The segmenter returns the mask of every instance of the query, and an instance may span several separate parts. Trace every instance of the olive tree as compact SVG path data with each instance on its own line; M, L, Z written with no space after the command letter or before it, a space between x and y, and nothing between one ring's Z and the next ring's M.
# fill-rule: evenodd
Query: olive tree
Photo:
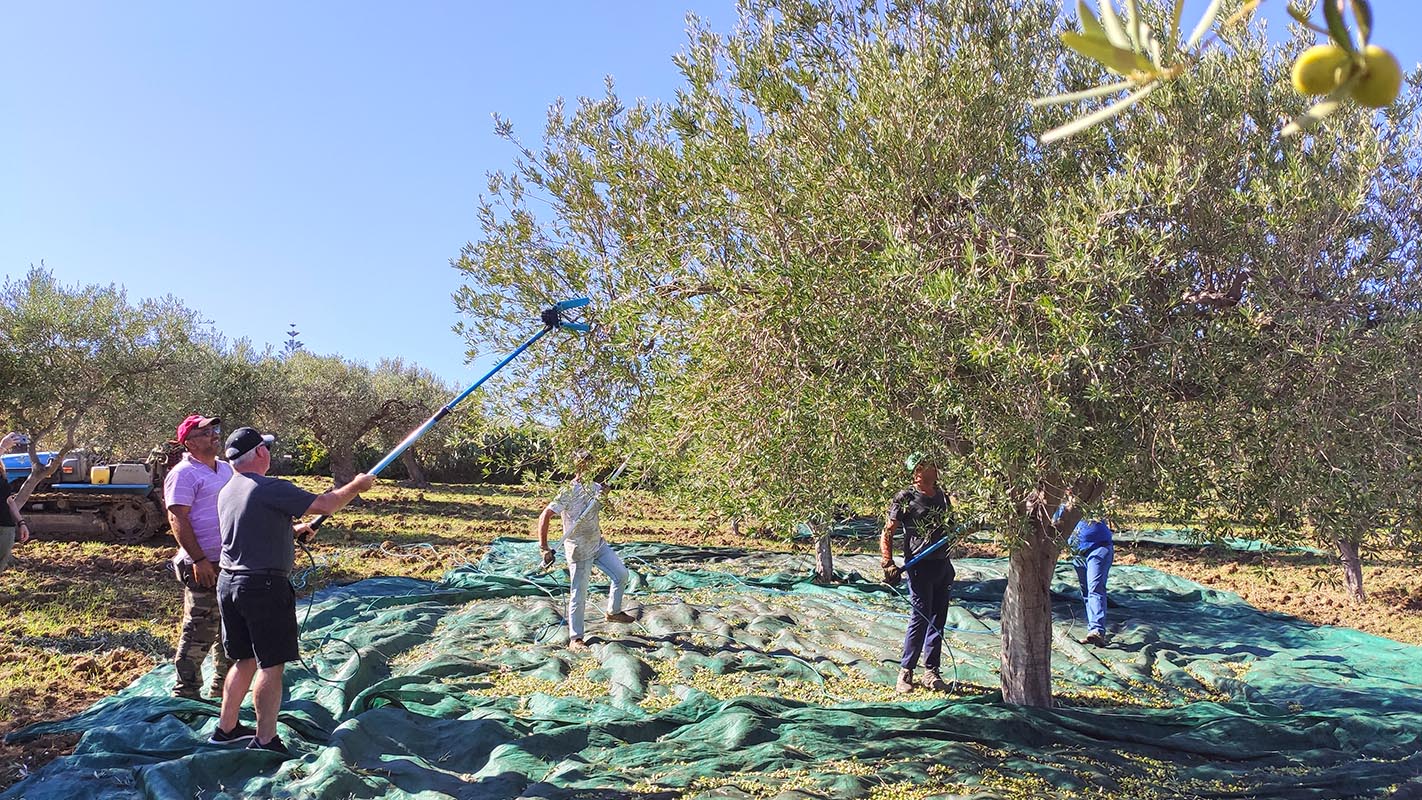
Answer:
M229 343L223 336L204 328L195 333L192 344L165 381L131 400L120 415L105 415L93 438L116 453L132 459L147 451L157 442L172 438L179 421L193 413L222 418L228 430L244 425L268 426L281 405L284 384L277 362L270 350L258 351L244 338Z
M294 431L304 431L329 452L333 480L338 486L349 481L357 474L356 446L364 441L392 446L439 407L447 393L442 383L427 370L400 360L383 360L374 370L362 363L337 356L320 356L299 349L287 352L275 363L282 379L280 411L282 425ZM423 473L413 455L404 462L412 481L423 482Z
M1302 103L1277 81L1288 59L1253 29L1237 34L1230 57L1204 53L1193 77L1160 91L1147 112L1110 119L1048 148L1036 143L1036 131L1069 118L1064 110L1030 113L1022 99L1079 90L1099 80L1099 65L1065 55L1054 32L1062 23L1051 0L904 2L886 7L835 0L746 0L735 32L721 36L697 22L677 63L684 80L672 104L624 103L615 93L551 107L540 145L524 145L500 122L518 152L513 170L491 176L480 217L483 234L456 261L470 281L456 297L470 341L512 346L537 308L572 293L594 297L598 325L588 337L562 339L551 357L521 361L508 383L525 399L641 448L672 496L731 518L753 518L784 528L797 519L828 519L841 509L882 510L909 451L936 455L967 514L993 525L1011 555L1003 612L1002 688L1008 702L1050 705L1051 577L1067 532L1099 496L1195 498L1218 487L1224 448L1257 445L1244 410L1271 402L1259 362L1288 356L1271 326L1273 305L1295 296L1308 269L1323 269L1346 244L1299 251L1320 212L1351 223L1389 146L1355 111L1343 110L1323 123L1330 136L1284 143L1273 132L1277 109ZM1052 516L1069 490L1080 502L1058 520ZM1255 509L1268 495L1255 491L1235 505ZM1357 269L1384 269L1378 259L1358 259Z
M221 417L229 431L241 426L270 427L275 421L274 416L281 407L286 384L281 373L280 362L270 346L260 351L247 339L239 339L229 343L218 335L205 341L194 358L191 383L185 390L182 400L184 412Z
M146 449L164 411L172 407L174 387L187 384L188 372L205 329L197 314L172 297L131 302L123 288L112 285L65 285L46 269L33 267L23 277L7 280L0 289L0 375L4 376L5 391L0 394L0 425L29 434L32 472L17 494L23 504L38 484L53 474L67 454L78 446L95 442ZM58 454L43 468L36 453L49 448Z
M1243 411L1254 427L1244 432L1253 446L1238 448L1234 452L1250 454L1222 464L1213 503L1233 521L1253 523L1260 537L1289 545L1308 539L1337 552L1346 589L1354 601L1364 602L1363 555L1369 548L1414 548L1422 543L1422 510L1417 501L1422 489L1416 454L1422 453L1422 391L1416 358L1400 359L1392 352L1382 353L1369 339L1395 336L1407 323L1377 320L1319 338L1319 345L1299 347L1294 364L1300 386L1284 393L1289 404ZM1415 320L1405 340L1415 353L1421 346ZM1237 498L1257 494L1268 501L1241 508Z
M380 420L375 430L381 449L389 451L451 399L455 393L431 371L397 358L382 360L372 374L374 392L384 404L387 411ZM415 486L428 488L429 484L419 454L421 449L439 447L438 438L414 444L402 452L400 457L409 481Z
M1261 328L1271 339L1250 363L1251 392L1237 394L1231 414L1240 422L1223 436L1212 437L1213 486L1193 499L1181 497L1177 511L1186 518L1214 509L1226 520L1255 524L1260 536L1287 542L1306 537L1338 551L1347 588L1355 601L1365 600L1360 547L1422 545L1422 476L1416 456L1422 452L1422 283L1418 279L1418 223L1422 218L1422 118L1418 113L1419 94L1412 90L1375 129L1380 148L1375 169L1353 180L1339 170L1315 183L1311 192L1295 195L1292 201L1307 210L1287 241L1296 269L1255 290L1263 309Z
M303 350L286 353L281 363L285 386L282 418L287 429L304 431L329 451L332 476L335 485L344 485L357 475L356 445L379 426L391 412L389 405L375 393L372 371L366 365L336 356L319 356Z

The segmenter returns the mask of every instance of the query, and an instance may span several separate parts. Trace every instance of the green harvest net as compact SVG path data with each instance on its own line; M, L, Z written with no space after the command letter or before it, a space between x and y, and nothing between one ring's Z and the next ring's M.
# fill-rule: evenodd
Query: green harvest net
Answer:
M1322 551L1312 547L1275 545L1264 541L1234 537L1211 539L1205 532L1190 528L1128 527L1113 531L1113 540L1118 544L1141 544L1159 547L1203 548L1216 546L1244 552L1275 552L1323 555ZM801 540L816 538L820 533L828 533L831 538L877 540L882 531L884 519L875 517L852 517L833 521L817 530L808 523L801 523L794 529L794 538ZM967 542L990 543L996 541L996 536L987 528L968 530L961 525L957 531Z
M658 544L622 544L618 549L633 572L628 601L637 623L605 624L590 601L589 651L571 654L565 647L566 573L532 574L538 555L532 542L498 540L480 565L454 570L439 584L394 577L368 580L319 593L302 646L325 683L299 664L289 665L280 731L294 758L207 744L216 708L167 696L173 668L164 665L73 719L18 730L11 740L64 731L85 732L73 755L53 761L0 798L387 798L1252 797L1313 798L1381 797L1422 773L1422 648L1257 611L1236 597L1145 568L1124 566L1111 570L1110 648L1086 647L1073 571L1063 562L1054 585L1053 674L1059 707L1043 710L1006 705L996 691L1004 560L960 560L942 677L958 682L956 692L893 694L907 603L894 590L860 576L877 574L876 555L839 557L842 583L827 588L810 582L808 557Z

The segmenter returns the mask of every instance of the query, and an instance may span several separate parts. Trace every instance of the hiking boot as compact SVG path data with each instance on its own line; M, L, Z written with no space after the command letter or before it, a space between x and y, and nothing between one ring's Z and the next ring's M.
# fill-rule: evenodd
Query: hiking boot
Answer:
M904 694L911 692L913 688L912 670L906 669L901 669L895 688L897 693Z
M1093 630L1085 637L1084 642L1091 645L1101 647L1106 646L1107 640L1104 632Z
M940 676L936 670L929 670L925 672L923 684L926 688L932 691L944 692L949 690L950 686Z
M197 690L175 690L170 694L173 698L184 699L202 702L208 702Z
M224 732L220 727L214 729L214 733L209 737L208 742L214 744L233 744L255 738L256 730L238 722L231 731Z
M253 732L252 738L246 749L253 750L259 750L273 752L285 756L290 756L291 753L281 740L279 736L274 736L270 741L263 743L258 740Z
M606 621L614 623L630 623L635 622L635 618L631 615L624 611L619 611L617 612L605 615Z
M588 646L582 638L572 638L568 644L568 650L576 652L582 652L587 650Z

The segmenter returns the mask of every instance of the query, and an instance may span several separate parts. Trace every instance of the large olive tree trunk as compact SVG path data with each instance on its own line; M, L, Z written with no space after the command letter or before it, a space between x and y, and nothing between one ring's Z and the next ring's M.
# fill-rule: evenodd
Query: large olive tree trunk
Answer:
M1366 603L1366 596L1364 588L1358 542L1339 536L1334 539L1339 553L1345 581L1349 594L1356 603Z
M1097 478L1084 478L1071 485L1076 502L1055 521L1052 517L1066 495L1064 482L1060 475L1044 476L1036 489L1023 499L1020 507L1028 522L1022 542L1010 550L1008 581L1002 608L1002 627L1003 641L1000 680L1005 702L1040 707L1051 707L1052 611L1050 589L1057 558L1067 536L1082 518L1083 507L1096 502L1104 492L1105 484Z
M1002 608L1002 652L1000 680L1005 702L1042 707L1052 706L1051 671L1052 613L1050 587L1060 546L1054 539L1051 530L1034 520L1024 543L1010 553L1008 580Z

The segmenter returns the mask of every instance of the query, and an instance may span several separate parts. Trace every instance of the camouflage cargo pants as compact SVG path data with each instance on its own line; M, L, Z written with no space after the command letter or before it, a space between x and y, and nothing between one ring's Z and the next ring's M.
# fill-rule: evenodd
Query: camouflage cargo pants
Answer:
M174 660L177 675L173 692L175 696L199 698L202 681L202 666L209 650L213 653L215 660L214 674L209 694L220 699L224 680L231 663L222 647L220 631L221 621L216 588L200 587L188 580L183 583L183 616L180 625L180 636Z

